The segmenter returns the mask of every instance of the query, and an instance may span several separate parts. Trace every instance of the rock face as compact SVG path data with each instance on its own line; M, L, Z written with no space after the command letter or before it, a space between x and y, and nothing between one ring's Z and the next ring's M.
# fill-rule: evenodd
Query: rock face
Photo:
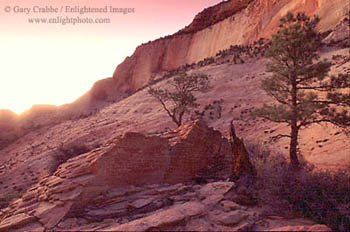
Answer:
M148 184L154 184L169 183L173 184L188 181L196 177L199 172L213 162L215 157L224 157L220 154L225 155L221 149L222 139L220 133L209 128L202 121L198 120L184 125L173 132L165 134L161 137L157 136L148 137L138 133L126 133L115 141L100 148L73 158L62 164L52 176L42 178L38 184L28 190L22 197L7 208L3 214L0 229L16 228L33 221L37 220L46 228L53 228L64 217L70 212L78 210L97 196L107 192L114 188L120 188L128 186L142 186ZM150 203L146 201L139 201L131 205L137 208ZM166 202L159 202L159 204L169 204ZM230 165L228 162L222 165Z
M267 38L276 30L280 17L288 11L304 11L309 15L318 14L321 18L319 29L323 31L331 29L344 18L349 7L349 2L345 0L282 0L228 0L207 9L197 15L191 24L173 35L138 46L132 56L126 58L116 69L112 77L101 80L95 83L91 90L71 104L51 109L41 109L40 114L49 112L50 118L40 118L36 112L30 112L24 121L24 131L17 125L11 125L11 133L6 126L0 133L0 149L4 147L38 126L50 126L64 121L88 116L105 106L121 99L147 84L155 76L187 64L193 63L215 55L221 50L228 48L232 45L247 44L262 37ZM340 34L347 36L346 30L341 30ZM330 39L339 37L338 33L332 35ZM8 124L13 123L8 120Z
M53 105L34 105L28 110L19 115L16 114L8 110L0 110L0 150L4 148L10 144L17 139L30 132L39 128L48 127L58 124L73 117L81 112L72 113L70 112L73 107L67 107L71 109L69 109L65 106L58 107Z
M57 231L151 231L155 230L184 231L248 231L252 230L263 231L331 231L328 227L303 219L286 219L282 217L274 217L266 216L262 209L245 207L224 199L224 194L235 184L231 182L219 181L201 185L192 183L184 184L180 183L175 185L161 184L145 185L141 187L129 186L111 188L92 197L83 207L77 208L67 197L65 201L53 201L53 195L59 196L63 189L64 185L59 186L57 182L46 180L45 186L49 189L56 189L55 193L48 191L49 196L48 200L39 199L35 200L40 187L34 188L27 193L21 200L13 203L12 207L23 205L22 211L17 207L18 213L13 213L0 221L0 231L46 231L50 229ZM77 187L74 194L65 194L72 196L80 192L81 188Z
M69 186L72 178L75 182L88 180L95 178L89 169L89 163L95 160L95 153L102 154L108 150L94 151L88 159L81 152L80 145L87 147L89 152L119 134L128 131L135 131L148 135L162 134L165 128L174 126L170 119L158 103L148 95L146 88L121 101L109 106L92 116L76 120L70 120L50 128L42 128L33 131L4 149L0 150L0 194L5 194L17 191L25 191L40 180L48 167L53 166L51 175L58 167L52 164L62 143L69 148L73 144L73 151L77 151L78 158L69 160L67 164L61 165L61 168L69 167L67 171L60 170L60 175L69 177L65 182ZM268 141L270 137L280 133L288 133L289 129L281 126L250 118L248 114L250 110L270 100L262 92L259 87L260 81L266 76L264 60L255 60L251 61L247 59L246 64L228 64L210 65L192 71L212 75L214 89L210 92L198 96L199 103L203 106L213 99L224 98L225 102L221 118L210 123L215 129L220 130L222 134L227 133L229 122L234 116L237 133L245 139L246 143L264 140ZM307 159L314 164L319 165L323 168L334 168L345 167L349 160L349 153L350 149L347 137L336 128L318 126L307 129L302 135L301 139L304 143L300 145ZM213 174L211 167L221 170L219 165L223 155L219 155L205 168L197 173L209 177ZM349 54L349 49L335 49L322 53L321 59L326 58L330 59L335 55L345 56ZM344 63L340 60L333 65L331 74L336 75L344 70L350 71L350 62ZM81 197L89 199L88 191L92 195L106 185L97 186L91 185L89 190ZM283 140L274 147L287 150L288 142ZM160 136L169 142L172 136L176 142L177 133ZM230 150L228 142L224 140L222 144L222 149ZM231 157L224 156L226 163L232 162ZM69 198L80 192L72 192L64 198ZM232 200L243 202L250 199L241 198ZM158 85L166 88L166 80ZM55 174L59 183L61 177ZM20 207L26 207L27 202ZM77 173L78 180L74 180Z
M167 183L177 183L189 180L191 177L195 176L198 172L209 164L214 163L216 158L220 158L224 159L225 154L230 155L223 149L221 149L222 143L221 133L208 128L203 121L198 120L193 124L186 124L180 127L172 133L165 135L169 137L170 151L170 162L168 170L166 172L164 180Z
M161 183L164 179L164 175L170 160L168 145L167 140L156 136L148 137L138 133L127 133L115 142L115 146L100 156L101 157L89 165L93 173L100 180L97 182L104 182L109 185L113 186L138 185Z
M171 36L159 39L139 46L131 57L127 57L116 69L113 76L118 89L121 93L132 92L146 84L155 74L165 71L169 71L187 63L188 64L199 61L208 57L215 56L218 51L226 49L232 45L246 44L254 41L262 37L268 39L276 29L279 23L279 19L289 11L295 12L299 11L303 11L310 15L318 14L321 18L319 29L325 31L330 29L339 23L341 19L345 17L349 3L345 0L336 0L332 1L322 0L290 0L286 1L274 0L230 0L209 8L198 14L189 26Z
M0 150L7 146L20 137L29 132L43 126L51 126L58 122L62 121L58 112L58 107L51 105L34 105L33 107L22 114L20 116L8 110L0 110Z
M19 137L20 133L20 131L18 125L18 119L16 114L8 110L0 110L0 150L8 145L13 141Z
M6 208L0 211L0 231L45 231L49 230L60 231L139 231L162 230L189 231L233 231L286 229L293 230L300 228L304 230L329 230L327 226L317 225L310 221L299 221L292 223L282 218L269 223L261 208L247 208L228 199L224 196L233 191L235 183L227 181L218 181L213 178L209 178L209 183L200 185L193 181L203 168L209 168L211 175L215 174L215 169L210 169L210 165L222 163L220 176L224 177L222 170L231 170L232 166L228 161L231 155L227 150L219 132L207 127L203 121L199 120L186 124L171 132L164 133L160 136L148 136L138 133L127 133L99 148L72 158L60 165L55 173L51 176L42 177L37 184L32 187L19 199L13 202Z
M207 127L198 121L168 133L159 133L155 132L171 125L171 121L158 104L143 91L139 91L132 96L103 109L95 115L66 121L55 126L37 129L0 151L0 184L2 193L27 190L21 198L11 203L9 207L0 211L0 231L42 231L50 229L61 230L112 230L120 228L127 230L143 229L148 230L159 229L217 231L238 230L328 230L329 228L302 220L270 219L266 217L255 208L246 208L239 203L247 200L225 196L235 183L223 181L206 184L180 183L201 176L211 177L224 176L231 170L230 161L232 159L228 142L217 132ZM248 118L247 112L268 100L258 87L259 81L266 75L264 60L250 60L247 64L221 64L204 67L195 71L204 72L213 76L215 90L197 97L202 105L208 104L208 99L225 98L223 118L210 124L223 133L227 131L227 126L233 115L239 115L237 129L244 138L267 137L276 133L285 132L285 128ZM313 159L326 165L332 163L336 168L348 161L349 146L345 136L336 130L318 128L307 131L302 139L308 144L302 144L310 157L322 154L321 158ZM254 7L261 6L260 10L272 9L261 27L269 34L267 25L272 16L277 23L279 9L300 9L307 4L313 10L316 1L256 1L220 22L212 21L211 30L195 23L191 32L178 34L160 41L175 41L175 37L184 38L193 33L192 37L201 38L200 33L204 36L208 34L208 45L213 45L213 53L216 49L208 32L213 29L220 35L220 30L225 30L224 22L244 16L243 12L254 12ZM127 69L133 74L145 71L147 79L112 78L98 82L85 104L90 105L90 98L97 102L112 100L108 94L121 88L130 91L147 80L148 69L141 65L144 60L139 60ZM84 152L55 168L51 176L36 173L48 167L60 144L69 144L74 141L84 145L97 143L90 148L98 148ZM321 29L327 29L338 18L343 16L342 10L347 3L346 1L327 1L317 1L321 16L330 13L321 22ZM339 28L331 34L329 39L348 39L348 33L343 33L344 25L339 24ZM143 131L139 133L127 133L103 146L99 146L122 131ZM209 54L210 47L205 45L204 37L197 54ZM334 72L338 73L345 68L349 71L349 63L334 65ZM327 50L323 57L330 59L336 52ZM135 158L129 163L121 165L122 161L131 157ZM142 133L161 134L160 136L146 136ZM347 56L348 50L344 49L338 53ZM176 61L169 52L168 62ZM226 44L219 39L225 37L218 37L217 44ZM156 219L167 219L165 224ZM329 6L332 11L327 12L325 6ZM334 161L333 153L340 159ZM10 116L5 119L15 122ZM236 30L238 39L241 32ZM20 181L23 186L17 186ZM314 139L319 145L315 146Z
M92 172L97 178L99 183L104 183L116 187L128 185L140 185L158 183L170 183L172 184L187 181L194 177L198 172L209 164L214 161L215 157L219 157L222 140L220 132L210 129L201 121L198 120L193 123L185 124L180 127L175 131L165 134L164 138L156 136L148 137L138 133L126 133L121 138L117 139L113 148L104 153L95 161L91 163L90 168Z

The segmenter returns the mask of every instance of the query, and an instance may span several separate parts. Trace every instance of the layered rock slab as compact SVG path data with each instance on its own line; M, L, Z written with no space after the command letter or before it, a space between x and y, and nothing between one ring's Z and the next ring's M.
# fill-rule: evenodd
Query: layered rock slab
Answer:
M139 185L159 183L163 182L165 173L166 172L170 161L170 157L168 143L166 139L154 136L152 137L147 137L138 133L126 133L121 138L116 141L114 146L108 151L103 154L95 161L91 163L90 168L93 174L96 176L99 183L105 183L111 186L115 187L129 185Z
M221 134L206 126L204 122L198 120L182 126L170 133L164 134L163 137L157 136L148 137L137 133L125 133L114 141L92 151L73 158L58 167L57 171L51 176L44 178L36 185L27 191L22 198L13 203L1 213L0 228L5 229L20 228L28 222L37 221L46 229L50 229L57 225L67 214L77 212L87 203L99 195L117 187L132 186L141 186L146 184L179 183L193 179L199 171L209 165L215 156L219 156L222 141ZM27 213L19 219L15 216L22 213ZM136 202L137 205L146 203ZM11 220L14 216L17 220Z
M171 208L141 219L132 221L132 222L124 224L119 226L107 228L106 230L111 231L145 231L156 228L157 229L165 229L175 225L180 222L184 220L188 219L194 216L198 216L205 211L205 206L197 202L189 202L184 204L175 206Z
M193 183L171 185L167 184L154 184L137 187L131 186L112 188L90 199L80 212L66 214L52 230L57 231L152 231L156 230L187 231L235 231L266 230L270 231L277 230L296 230L300 229L307 230L330 230L325 225L317 225L309 220L301 219L286 219L282 217L266 216L263 212L263 208L245 207L223 199L225 194L234 184L233 182L219 181L201 185ZM47 230L42 221L35 222L35 217L41 217L37 214L28 217L29 213L21 214L5 219L7 227L1 227L2 231L42 231ZM52 205L48 203L40 203L41 212L51 215L51 220L56 220L52 210ZM16 223L17 226L9 226ZM216 196L214 200L211 196Z

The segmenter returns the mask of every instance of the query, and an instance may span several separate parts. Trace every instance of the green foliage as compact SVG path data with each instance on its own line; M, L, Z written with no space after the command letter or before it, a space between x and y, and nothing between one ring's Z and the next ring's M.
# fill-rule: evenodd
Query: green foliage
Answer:
M349 95L337 92L341 88L350 88L349 79L340 76L334 77L330 82L326 78L332 64L327 61L319 61L318 51L322 46L322 35L315 30L319 20L317 16L311 19L303 13L299 13L295 15L289 13L281 19L279 29L277 33L273 35L270 45L265 54L271 61L267 66L267 71L273 73L272 77L267 78L263 80L261 86L266 92L270 96L276 100L277 104L264 105L262 108L256 110L253 115L278 123L286 123L291 129L290 135L282 135L279 137L287 137L291 139L290 148L290 157L292 165L299 166L299 162L297 156L297 151L299 130L315 123L330 122L338 125L342 124L346 126L350 124L346 121L348 112L336 113L333 110L331 114L329 108L333 105L345 105L349 106ZM322 97L320 91L329 91L328 98Z
M173 88L171 90L167 89L154 88L150 87L148 90L148 93L159 101L163 108L175 123L179 126L182 124L183 116L187 113L189 113L191 109L199 107L196 97L192 94L195 92L205 92L210 90L208 75L200 74L188 75L184 72L182 72L172 80L168 81L169 85Z
M349 110L350 106L350 74L340 74L337 76L332 76L328 82L327 100L332 107L321 112L323 116L336 125L343 128L348 132L350 127L350 114Z
M232 62L235 64L245 63L245 60L242 58L247 56L251 58L256 57L263 55L266 50L269 46L269 44L266 39L260 38L259 40L255 41L251 44L247 45L231 45L230 48L224 50L220 50L216 55L216 57L221 58L223 58L227 56L232 56Z
M215 62L215 61L214 57L207 57L209 58L205 58L205 59L200 61L197 63L199 67L201 67L209 65Z

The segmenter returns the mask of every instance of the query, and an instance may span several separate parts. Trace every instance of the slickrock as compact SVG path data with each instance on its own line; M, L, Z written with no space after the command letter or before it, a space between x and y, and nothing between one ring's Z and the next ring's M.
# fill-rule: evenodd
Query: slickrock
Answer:
M211 193L215 196L221 196L235 183L231 182L219 181L201 185L192 183L171 185L167 184L154 184L137 187L133 186L128 186L112 188L93 197L82 206L74 208L71 201L64 203L60 206L47 202L41 202L35 211L14 215L3 219L0 224L1 231L42 231L50 229L57 231L139 231L160 230L193 231L229 231L264 230L295 230L299 229L308 230L329 230L327 226L319 225L307 220L293 220L276 217L269 217L265 218L258 208L244 207L227 200L221 200L211 199ZM157 194L154 193L159 190Z
M218 215L214 215L212 220L219 224L226 226L231 226L236 225L238 224L249 216L246 212L238 210L237 211L233 211L228 213L219 213Z
M35 219L33 216L30 216L25 213L19 213L21 214L16 214L10 217L8 217L1 221L0 227L0 231L5 231L12 228L17 228L32 222L36 220Z
M144 218L127 223L116 227L106 228L106 230L117 231L147 231L153 229L164 230L192 217L197 216L203 213L205 209L203 205L197 202L190 202L175 206L168 209Z
M21 132L21 131L18 127L18 118L16 114L8 110L0 110L0 149L4 148L5 147L20 136Z
M334 30L325 41L339 40L348 41L349 30L346 12L350 3L343 0L313 0L307 1L297 0L287 1L265 0L254 0L248 3L244 1L229 1L201 14L197 18L202 20L205 15L214 16L232 12L237 12L225 19L216 20L212 17L209 21L212 25L203 29L201 25L194 28L202 28L190 38L186 38L191 34L180 34L140 46L134 54L124 62L115 78L110 78L97 83L91 94L87 93L88 99L79 99L73 106L51 107L34 107L30 113L25 115L24 120L31 125L25 134L19 130L21 136L12 143L0 150L0 194L17 192L22 193L42 179L46 175L52 175L59 165L66 161L64 153L70 151L66 146L71 145L77 150L70 155L76 155L88 152L125 131L130 131L156 134L166 128L172 128L173 124L159 104L147 94L147 88L135 93L131 90L144 86L151 77L160 77L170 68L187 63L192 60L198 60L236 44L242 44L247 40L258 38L261 31L269 35L282 14L289 10L296 11L305 11L309 14L318 13L321 17L320 28L324 31L330 29ZM288 133L286 127L261 120L251 119L247 113L251 110L271 100L259 87L260 82L267 74L265 68L266 60L262 58L248 59L244 56L245 64L222 63L217 60L212 64L202 67L196 66L191 72L209 74L213 87L213 91L195 96L203 107L215 99L224 99L221 118L209 123L223 134L227 133L227 124L234 116L238 132L248 143L265 142L272 136ZM331 127L322 127L317 125L307 129L301 135L301 149L307 160L321 168L336 169L340 167L345 168L349 160L349 144L345 135L339 129ZM12 141L13 132L18 133L13 127L18 127L17 119L10 112L5 112L0 120L0 141L4 132ZM321 59L327 58L329 61L334 56L348 57L349 49L343 49L339 47L327 47L321 51ZM348 72L350 63L339 57L343 60L332 67L331 75ZM86 167L64 174L68 177L85 178L88 184L90 176L83 177ZM281 140L274 146L278 153L286 153L287 140ZM238 11L228 7L229 12L222 8L238 4ZM315 144L315 141L329 139L327 143ZM170 54L166 59L162 59L162 53ZM166 81L158 83L161 87L166 87ZM229 56L217 58L227 60L233 59ZM123 95L124 99L111 97L115 95ZM98 105L107 107L102 109L95 106L93 100ZM173 40L168 52L164 51ZM78 114L74 112L88 107ZM245 35L246 29L252 32ZM81 177L76 176L80 171ZM166 62L170 67L165 67ZM159 56L159 62L155 62Z
M91 115L91 111L77 116L68 110L61 114L70 120L57 120L57 125L50 125L58 116L49 117L45 114L38 114L38 118L29 115L26 119L35 119L34 128L27 134L0 151L0 193L21 192L25 190L24 195L0 211L0 231L91 230L104 230L108 228L116 228L148 230L157 229L217 231L258 230L330 230L326 226L300 220L296 222L290 219L266 219L256 207L248 196L231 188L238 183L224 181L232 168L232 156L227 139L223 138L221 133L206 126L202 121L186 124L174 131L165 133L158 131L173 125L159 104L146 94L147 90L142 90ZM321 18L320 27L322 31L335 28L324 42L348 39L348 19L338 23L344 17L349 5L345 0L312 0L308 1L300 0L287 1L269 0L236 1L230 0L199 15L191 26L178 34L143 45L137 48L133 56L129 57L116 69L114 77L97 83L88 99L81 98L75 106L82 109L87 106L106 105L108 101L128 95L144 85L154 76L184 64L194 62L215 54L233 44L245 44L260 37L269 37L280 17L288 11L305 11L309 14L320 13ZM211 75L214 87L211 92L197 96L203 106L210 100L220 98L226 99L221 118L210 124L216 129L226 133L228 122L235 116L239 133L246 141L267 140L273 135L286 132L288 128L249 118L247 112L270 100L259 87L259 82L267 75L265 69L266 59L248 59L245 64L219 63L198 68L193 71ZM301 147L307 159L318 165L340 167L348 162L349 145L344 134L336 129L316 127L307 128L301 137ZM349 52L349 48L327 47L321 53L321 59L339 55L346 57ZM349 62L333 65L331 75L349 70ZM0 127L12 131L16 119L7 119ZM282 141L277 144L278 152L282 152L288 144ZM203 18L224 14L218 20L213 18L207 21L211 26L205 24ZM327 135L327 142L315 148L315 141L324 140ZM1 140L0 147L9 142ZM164 87L166 80L157 84ZM227 12L222 8L233 6ZM137 131L127 133L117 137L126 131ZM48 113L57 111L48 109ZM161 222L164 217L166 223Z
M310 226L287 226L283 227L275 228L270 229L269 231L332 231L331 229L326 226L322 225L314 225Z
M236 203L231 201L225 200L224 200L220 202L224 209L224 211L228 212L232 210L240 209L244 208L243 207Z
M350 19L348 18L344 18L340 23L336 25L336 26L333 30L323 41L328 43L332 41L336 42L349 40L350 29L349 27Z
M5 214L0 225L4 228L12 228L33 221L37 220L47 228L50 229L57 225L66 215L80 210L87 203L101 194L106 192L107 196L91 201L96 203L110 199L117 198L120 193L111 190L118 187L141 186L148 184L179 183L193 179L199 171L207 166L219 154L222 141L220 133L209 128L202 121L198 120L184 125L171 133L171 140L168 133L164 137L154 136L148 137L139 133L126 133L111 143L92 151L73 158L62 164L52 176L45 177L35 186L27 191L22 198L14 203L4 210ZM135 212L142 213L153 211L173 203L171 199L161 199L141 198L127 204L123 203L118 205L91 210L87 215L91 218L101 218L127 214L128 211L124 211L125 206L136 209ZM17 215L23 215L16 220L10 218ZM178 187L167 191L179 191ZM126 191L132 193L138 189ZM29 211L29 215L21 213ZM167 192L164 188L163 192Z
M222 138L220 133L210 128L201 119L184 125L173 131L165 133L161 136L148 136L138 133L126 133L115 140L89 152L70 159L58 167L53 175L45 177L29 190L20 198L3 210L0 222L0 231L16 231L31 230L35 231L54 230L116 231L181 230L244 230L253 228L260 216L256 209L244 207L225 199L224 195L229 191L233 191L234 182L216 181L201 185L194 181L200 171L210 165L218 156L224 163L228 158L221 154ZM278 227L290 226L284 224Z
M217 182L213 183L210 183L206 185L200 189L200 197L206 198L215 195L223 195L231 189L234 185L234 183L232 182Z

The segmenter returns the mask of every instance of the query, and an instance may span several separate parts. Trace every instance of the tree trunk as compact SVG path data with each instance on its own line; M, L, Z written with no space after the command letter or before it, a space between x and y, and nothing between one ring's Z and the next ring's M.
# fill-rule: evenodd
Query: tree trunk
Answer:
M181 122L180 122L174 117L172 117L173 122L176 123L176 124L179 128L181 126Z
M295 168L299 167L299 162L297 154L298 138L298 129L295 121L295 125L292 125L291 128L291 132L290 149L290 160L292 167L296 167Z
M297 125L298 119L297 99L297 85L296 78L293 74L292 78L292 94L291 92L292 98L292 110L291 127L291 131L290 150L290 161L293 168L298 168L299 166L299 161L297 156L298 136L299 129Z

